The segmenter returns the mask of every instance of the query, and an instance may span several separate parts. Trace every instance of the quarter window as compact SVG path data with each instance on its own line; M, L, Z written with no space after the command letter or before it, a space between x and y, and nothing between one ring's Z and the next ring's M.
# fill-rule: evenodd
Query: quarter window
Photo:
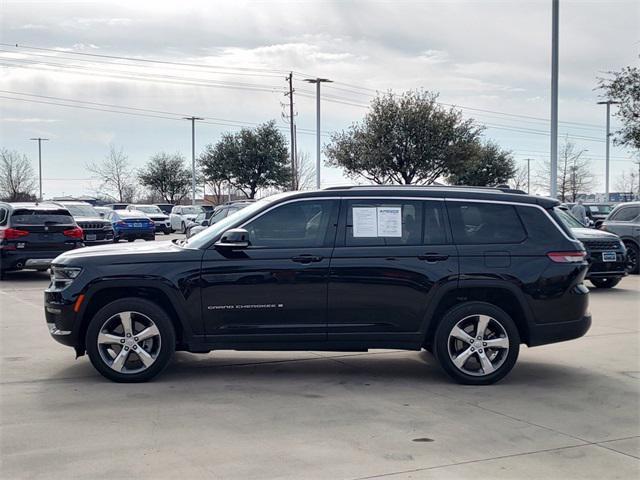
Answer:
M299 201L279 206L267 212L243 227L249 232L250 247L291 248L320 247L333 243L333 237L329 234L335 230L328 227L337 210L337 202L332 200L319 200L317 201Z
M449 202L448 207L455 244L496 244L519 243L526 238L525 230L515 209L512 205L468 202Z
M633 207L625 207L621 208L616 212L612 215L611 219L617 221L629 221L633 220L640 215L640 207L631 206Z
M4 225L6 224L7 216L7 210L3 208L0 208L0 225Z

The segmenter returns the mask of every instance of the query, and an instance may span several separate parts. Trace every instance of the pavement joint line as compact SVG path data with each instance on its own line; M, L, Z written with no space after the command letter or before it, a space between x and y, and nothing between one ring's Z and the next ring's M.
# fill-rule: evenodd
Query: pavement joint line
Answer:
M355 477L350 480L367 480L409 473L421 472L443 468L464 465L487 462L488 461L497 460L544 453L574 449L589 446L600 446L595 442L589 442L582 444L551 448L506 455L485 458L432 466L407 470L398 471L363 477ZM629 455L611 449L605 448L605 449L618 454L629 456Z
M618 439L610 440L605 441L596 443L597 446L614 452L628 456L635 459L640 460L640 457L629 453L623 452L607 446L605 444L617 441L630 440L628 439L640 438L640 436L632 436L630 437L622 438Z

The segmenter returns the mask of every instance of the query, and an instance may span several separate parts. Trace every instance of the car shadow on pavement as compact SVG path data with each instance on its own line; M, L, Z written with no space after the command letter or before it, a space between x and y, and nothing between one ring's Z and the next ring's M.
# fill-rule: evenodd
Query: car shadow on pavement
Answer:
M22 271L6 272L4 279L0 285L8 284L8 282L17 283L41 282L49 279L49 273L46 271L24 270L20 270Z

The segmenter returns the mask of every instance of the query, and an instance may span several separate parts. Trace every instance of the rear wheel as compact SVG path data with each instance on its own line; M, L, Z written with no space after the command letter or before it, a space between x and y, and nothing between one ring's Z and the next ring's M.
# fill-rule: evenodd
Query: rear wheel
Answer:
M606 277L602 278L593 278L589 279L592 284L597 288L613 288L621 281L621 277Z
M494 305L482 302L467 302L452 309L445 314L437 328L433 344L435 356L446 373L459 383L473 385L483 385L495 383L508 374L515 364L519 353L520 338L518 330L514 322L508 314Z
M186 233L186 226L184 222L182 222L181 225L181 233Z
M630 242L626 242L625 245L627 249L627 271L632 274L636 274L640 273L639 252L639 247L635 244Z
M160 307L149 301L136 298L125 298L111 303L102 308L93 318L88 327L85 341L88 355L93 365L104 377L117 382L142 382L150 380L164 369L171 358L175 349L175 333L170 319Z

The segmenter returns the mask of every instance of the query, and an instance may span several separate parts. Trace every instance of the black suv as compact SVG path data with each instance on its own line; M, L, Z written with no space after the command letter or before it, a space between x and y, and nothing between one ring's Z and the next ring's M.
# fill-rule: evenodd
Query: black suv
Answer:
M87 353L96 369L108 379L123 382L146 381L165 368L175 350L204 353L218 349L255 350L318 350L361 351L378 348L432 351L447 374L463 384L490 384L504 377L515 364L521 343L534 346L582 337L589 328L588 289L582 284L588 268L583 247L557 216L558 201L484 188L397 187L342 187L310 192L290 192L257 201L185 241L162 242L155 245L107 246L63 254L53 262L51 283L45 294L45 315L51 333L58 342L74 347L78 356Z
M96 245L108 243L112 243L114 239L114 230L110 221L104 219L96 209L89 203L78 201L55 202L70 212L84 233L84 241L86 245Z
M63 252L84 246L82 229L78 226L67 209L59 205L47 203L6 203L0 202L0 279L6 271L28 269L43 271L49 268L51 261Z

